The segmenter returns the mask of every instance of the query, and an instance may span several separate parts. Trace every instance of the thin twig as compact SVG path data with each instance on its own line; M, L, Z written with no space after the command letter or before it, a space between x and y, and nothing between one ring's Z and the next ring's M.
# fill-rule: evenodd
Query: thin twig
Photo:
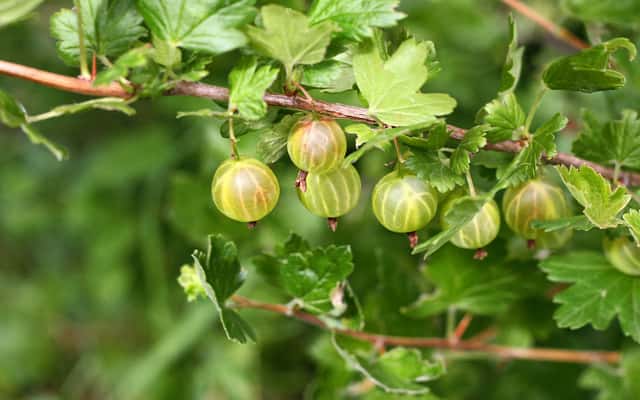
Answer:
M422 338L412 337L390 336L347 329L333 329L336 333L367 341L375 345L385 344L383 345L446 349L463 352L468 351L483 353L506 360L513 359L586 364L601 362L614 364L620 362L621 356L619 352L575 350L544 348L525 348L511 347L488 344L478 340L452 341L447 338L426 337ZM286 305L263 303L236 295L231 298L236 307L263 310L294 318L323 329L332 330L320 318L299 310L290 310Z
M573 47L580 50L591 46L582 40L566 29L555 24L543 16L533 9L524 4L518 0L502 0L504 3L527 18L533 21L552 35Z
M6 75L30 81L64 91L86 95L102 97L114 97L129 98L133 96L116 83L94 87L91 82L0 60L0 75ZM309 101L303 97L267 93L264 97L265 102L272 106L314 112L335 118L352 120L373 125L377 124L376 119L369 115L367 109L360 107L336 103L330 103L317 100ZM186 82L176 82L176 86L165 94L170 95L200 97L220 101L227 101L229 97L229 89L222 87L202 83ZM583 165L588 165L606 178L613 179L614 175L614 169L564 153L560 153L545 161L551 164L579 167ZM489 143L482 149L504 152L517 153L522 150L524 144L517 141L506 141L497 143ZM640 186L640 174L622 170L619 175L619 180L626 186ZM453 139L460 140L464 137L466 130L452 125L447 125Z

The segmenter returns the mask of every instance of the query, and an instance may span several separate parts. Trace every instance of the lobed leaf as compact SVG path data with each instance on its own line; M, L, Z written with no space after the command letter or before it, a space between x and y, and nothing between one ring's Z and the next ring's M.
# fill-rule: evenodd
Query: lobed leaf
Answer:
M229 74L230 89L228 106L230 110L238 110L240 117L249 120L257 120L265 116L267 110L267 106L263 98L265 92L271 85L277 77L279 70L267 65L258 68L258 64L256 58L249 58L241 61Z

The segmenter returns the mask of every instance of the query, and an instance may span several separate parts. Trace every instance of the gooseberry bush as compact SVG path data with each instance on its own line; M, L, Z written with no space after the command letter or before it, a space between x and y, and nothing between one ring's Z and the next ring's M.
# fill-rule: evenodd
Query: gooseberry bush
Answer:
M290 351L312 353L317 374L305 387L309 399L486 398L481 391L470 393L455 388L483 380L483 369L467 365L481 358L504 370L497 378L527 388L508 368L511 363L532 363L527 377L533 382L549 362L583 364L577 378L561 385L586 389L599 399L640 399L640 177L640 121L636 111L617 108L626 85L638 91L640 71L635 64L639 2L564 0L562 6L578 36L558 26L552 31L563 54L547 57L533 67L519 41L516 19L504 12L503 22L510 35L500 52L503 66L493 95L464 129L452 124L460 107L453 95L434 91L439 74L446 74L449 60L438 60L435 43L413 34L404 21L413 16L394 0L317 0L286 5L248 0L77 0L51 17L50 26L60 59L80 71L78 77L56 75L1 61L0 73L96 98L31 115L15 96L0 90L0 121L45 148L61 161L74 156L37 127L38 122L94 109L134 115L137 104L164 96L191 96L210 100L207 108L182 110L176 117L212 125L228 143L227 159L216 159L207 190L187 193L215 206L196 218L215 217L220 229L201 239L196 249L184 249L183 263L173 270L190 303L210 301L230 346L260 342L264 314L245 313L244 309L258 309L320 328L309 348L290 347ZM257 248L250 236L270 227L272 211L317 223L324 219L331 231L350 230L353 241L315 242L294 230L273 248ZM557 102L560 95L572 99L599 98L610 110L552 107L556 113L542 112L546 101ZM377 229L383 240L401 247L404 257L396 259L355 237L363 231ZM32 10L26 3L10 2L0 23L14 22ZM253 232L235 241L225 234L226 225L243 223ZM360 262L357 253L375 253L382 267ZM228 75L209 74L216 62L230 64ZM278 204L293 195L308 213L292 212L292 203ZM365 163L376 163L376 176L361 171ZM359 273L369 277L355 285L351 277ZM523 74L535 85L522 91ZM531 397L514 392L494 398ZM281 322L268 320L270 331Z

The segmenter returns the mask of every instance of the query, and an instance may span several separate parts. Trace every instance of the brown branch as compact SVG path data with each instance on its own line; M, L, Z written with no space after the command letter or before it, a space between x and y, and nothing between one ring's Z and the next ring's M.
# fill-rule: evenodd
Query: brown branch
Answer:
M502 0L504 3L527 18L533 21L552 35L573 47L580 50L591 46L582 40L566 29L555 24L543 16L533 9L518 0Z
M48 72L29 67L0 60L0 75L7 75L30 81L57 89L79 94L102 97L107 96L127 98L132 96L119 85L115 83L105 86L94 87L91 82L76 78ZM272 106L314 112L340 119L348 119L369 124L377 124L376 120L371 116L365 108L337 103L330 103L318 100L309 100L303 97L268 93L263 97L266 103ZM218 101L227 101L229 96L229 90L223 87L193 82L179 82L166 95L202 97ZM554 157L546 161L550 163L578 167L582 165L588 165L608 179L613 179L614 175L613 169L564 153L559 153ZM503 141L505 142L487 144L483 149L505 152L516 153L522 150L524 144L517 141ZM640 174L621 170L619 177L621 183L627 186L640 186ZM466 130L449 124L452 138L459 140L463 138Z
M615 364L620 362L621 356L619 352L595 351L585 351L547 348L522 348L493 345L477 340L454 341L444 338L427 337L425 338L392 336L370 333L348 329L333 329L336 333L367 341L375 345L384 345L447 349L452 351L485 353L503 359L518 359L542 361L586 364L600 362ZM238 308L258 309L292 317L323 329L332 330L322 320L315 316L299 310L293 310L284 305L257 302L244 297L235 295L232 300Z

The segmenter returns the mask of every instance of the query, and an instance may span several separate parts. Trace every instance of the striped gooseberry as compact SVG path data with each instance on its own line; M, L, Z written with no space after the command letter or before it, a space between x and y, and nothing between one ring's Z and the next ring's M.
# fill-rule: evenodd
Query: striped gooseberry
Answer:
M466 249L481 249L489 244L497 237L500 227L500 214L498 206L494 200L490 199L483 206L477 214L459 230L456 233L450 240L455 246ZM463 197L453 197L444 204L441 214L441 224L443 229L448 229L450 226L445 217L452 210L465 198ZM476 254L476 258L484 258L486 252L481 251Z
M211 188L213 201L219 211L228 217L236 221L254 223L261 219L271 212L277 204L280 192L278 180L272 170L266 165L255 159L247 158L241 159L229 159L223 162L217 169L214 175Z
M340 166L345 156L347 147L345 134L342 129L334 120L326 118L318 119L308 117L299 121L294 125L288 138L287 147L288 153L292 161L300 170L312 173L325 173Z
M438 192L425 181L410 173L398 169L386 175L375 185L372 195L372 206L374 214L379 222L388 230L398 233L409 233L410 243L413 248L417 242L416 231L425 227L432 219L436 213L438 201Z
M607 259L616 269L626 274L636 276L640 276L640 249L633 240L625 236L621 236L613 239L604 238L604 252Z
M548 221L571 216L571 208L561 187L542 179L534 179L515 187L510 188L505 192L502 205L505 221L510 228L533 244L546 248L557 247L556 240L566 242L570 236L570 231L560 231L547 233L541 230L532 228L530 223L535 220Z
M328 218L330 229L335 230L337 222L336 218L341 216L352 210L356 205L359 199L361 191L361 182L360 177L356 169L351 164L344 167L337 168L325 173L309 173L306 178L306 191L301 190L301 187L297 189L298 196L303 205L312 213L321 217Z

